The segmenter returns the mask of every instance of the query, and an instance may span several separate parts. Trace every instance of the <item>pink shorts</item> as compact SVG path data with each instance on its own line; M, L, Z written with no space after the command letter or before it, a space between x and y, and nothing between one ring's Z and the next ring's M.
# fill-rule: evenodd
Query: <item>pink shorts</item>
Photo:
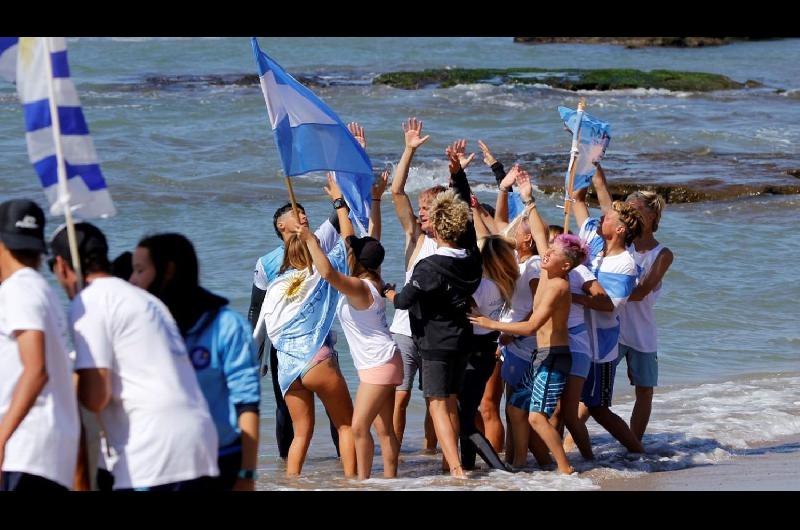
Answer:
M379 385L391 385L395 386L400 385L403 381L403 365L399 350L395 350L391 360L381 365L369 369L358 370L359 379L363 383Z

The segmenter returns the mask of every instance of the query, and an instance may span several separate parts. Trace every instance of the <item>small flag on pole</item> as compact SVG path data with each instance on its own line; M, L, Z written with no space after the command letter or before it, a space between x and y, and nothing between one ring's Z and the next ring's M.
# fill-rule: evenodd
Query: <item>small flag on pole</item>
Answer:
M64 215L64 205L68 204L74 216L86 219L113 216L116 212L103 176L75 87L70 78L65 39L61 37L0 38L0 76L16 84L23 110L29 158L41 181L53 215ZM59 189L56 136L63 150L67 177L67 194L62 196ZM50 106L50 86L52 82L60 131L54 132Z
M361 229L367 228L371 201L370 189L374 180L370 159L339 117L311 91L296 80L259 48L257 40L254 36L251 41L259 73L261 86L266 102L270 123L281 159L283 170L287 176L295 176L314 171L333 171L353 217L361 224Z
M581 120L579 152L576 164L572 191L579 190L588 187L595 172L593 162L601 160L610 141L610 125L595 118L584 112ZM577 111L559 105L558 110L562 120L570 131L574 134L577 123ZM565 179L565 191L568 187L569 167Z

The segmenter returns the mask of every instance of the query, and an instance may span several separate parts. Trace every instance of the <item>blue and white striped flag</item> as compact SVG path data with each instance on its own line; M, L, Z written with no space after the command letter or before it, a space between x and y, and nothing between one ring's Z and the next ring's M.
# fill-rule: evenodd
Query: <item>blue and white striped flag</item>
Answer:
M74 216L84 219L113 216L116 211L102 173L75 87L70 78L65 38L61 37L23 37L0 39L0 76L17 84L17 92L23 106L23 110L29 158L41 181L53 215L64 215L64 205L68 204ZM58 111L61 144L65 161L67 180L67 195L61 197L58 184L58 167L50 107L50 91L51 73L55 100Z
M311 91L296 80L260 49L257 39L252 37L252 46L259 73L261 86L266 102L270 123L281 158L283 169L287 176L295 176L314 171L333 171L353 217L363 230L367 227L371 203L370 189L374 180L371 162L365 151L336 114Z
M610 125L595 118L584 112L581 120L579 154L577 159L573 183L573 191L579 190L589 186L596 169L592 163L601 160L610 141ZM558 110L562 120L570 131L574 134L577 123L577 111L559 105ZM565 191L568 187L569 175L569 167L565 177Z

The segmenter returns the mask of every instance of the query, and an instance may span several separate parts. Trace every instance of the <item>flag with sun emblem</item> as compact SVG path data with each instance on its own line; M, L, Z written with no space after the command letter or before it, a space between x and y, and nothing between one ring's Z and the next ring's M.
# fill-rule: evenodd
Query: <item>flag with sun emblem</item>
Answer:
M282 393L285 394L291 384L301 373L304 367L324 344L332 325L339 294L313 267L312 271L292 269L286 271L273 280L268 287L254 334L256 341L261 341L265 332L276 349L279 353L278 378ZM347 251L343 240L341 238L327 256L333 268L343 274L347 274Z

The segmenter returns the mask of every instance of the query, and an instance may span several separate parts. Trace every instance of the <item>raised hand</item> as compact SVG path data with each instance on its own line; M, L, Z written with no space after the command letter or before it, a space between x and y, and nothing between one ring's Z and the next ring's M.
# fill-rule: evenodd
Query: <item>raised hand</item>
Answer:
M447 147L445 151L449 159L449 155L448 151L454 152L458 157L461 169L465 169L471 164L475 157L475 153L471 153L468 157L466 154L466 142L465 138L460 140L456 140L451 146Z
M459 172L462 168L459 158L458 154L449 147L444 151L448 158L449 164L449 170L452 176Z
M380 177L376 178L373 183L371 193L373 199L380 199L388 185L389 170L384 170Z
M482 140L478 140L478 144L483 154L483 159L485 164L490 167L497 162L496 158L495 158L486 144Z
M520 173L520 169L519 164L514 164L500 183L500 187L506 190L510 190L516 182L517 177Z
M422 121L417 121L416 117L408 118L408 121L402 123L405 139L405 147L410 149L415 150L429 139L430 135L420 137L422 131L423 123Z
M294 232L298 237L302 241L307 242L309 239L314 237L314 234L309 230L308 226L302 224L298 224L294 230Z
M356 122L352 122L347 125L348 129L353 135L363 149L366 149L367 144L363 127Z
M335 200L342 197L342 193L336 181L332 172L327 172L327 179L328 185L323 188L326 193L331 199L331 200Z
M519 192L523 202L528 202L532 197L532 186L530 181L530 177L527 171L523 170L519 170L516 179L516 183L518 187Z

